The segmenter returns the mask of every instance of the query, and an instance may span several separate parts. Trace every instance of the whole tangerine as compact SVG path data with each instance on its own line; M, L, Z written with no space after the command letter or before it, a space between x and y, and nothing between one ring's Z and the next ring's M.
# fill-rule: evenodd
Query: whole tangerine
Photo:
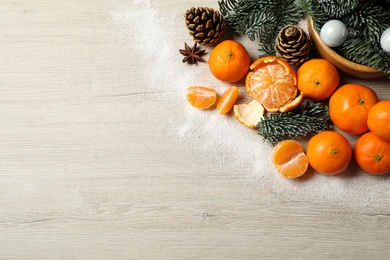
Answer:
M218 79L224 82L236 82L242 79L247 73L249 69L250 61L250 57L248 52L244 46L240 43L232 40L225 40L217 45L211 52L209 58L208 62L209 68L212 74Z
M386 142L379 138L371 132L368 132L359 137L355 144L354 151L354 156L355 160L361 169L370 174L377 175L384 174L390 172L390 142Z
M371 132L381 139L385 141L390 142L390 100L382 100L375 104L369 111L367 119L368 128L369 128Z
M330 98L329 103L329 114L332 121L340 130L353 134L361 134L368 131L368 127L367 120L369 111L378 101L378 97L374 90L361 84L345 84L335 91Z
M327 175L333 175L338 174L344 171L348 166L351 160L352 156L352 149L348 140L341 134L335 131L324 131L315 135L309 140L306 153L308 157L309 163L312 168L319 173Z
M331 96L334 91L335 91L339 84L340 78L338 71L332 63L327 60L323 59L312 59L302 64L297 71L297 86L300 92L304 92L304 97L315 100L323 100Z

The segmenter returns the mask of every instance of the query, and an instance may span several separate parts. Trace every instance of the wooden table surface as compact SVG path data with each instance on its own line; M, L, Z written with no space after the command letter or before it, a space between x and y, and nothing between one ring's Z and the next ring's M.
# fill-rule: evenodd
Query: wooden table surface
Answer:
M192 6L218 7L217 1L109 0L65 0L61 1L39 0L9 0L0 3L0 229L0 259L334 259L387 259L390 252L390 180L388 176L372 176L358 170L354 163L340 176L323 176L313 172L297 181L285 180L275 171L269 158L271 149L256 132L246 128L235 120L232 115L221 116L215 110L199 111L189 106L185 99L185 88L191 85L203 85L216 88L220 92L230 85L216 80L210 73L206 62L193 66L182 63L178 50L184 47L184 42L193 43L184 25L183 13ZM342 75L342 83L358 82L373 87L381 99L390 99L389 79L362 80ZM258 56L257 43L242 37L236 39L246 45L253 61ZM245 91L240 82L240 101L245 100ZM352 145L356 137L348 136Z

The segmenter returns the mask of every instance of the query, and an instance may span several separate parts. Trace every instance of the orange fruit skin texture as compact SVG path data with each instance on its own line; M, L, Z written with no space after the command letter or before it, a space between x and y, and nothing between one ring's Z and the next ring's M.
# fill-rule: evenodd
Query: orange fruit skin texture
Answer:
M225 114L229 112L231 110L235 103L239 93L239 89L235 86L231 86L233 87L230 87L222 94L217 103L217 109L220 114Z
M332 121L339 129L352 134L361 134L369 130L367 120L369 111L378 101L378 95L370 88L360 84L346 84L337 89L330 98L329 103L329 114Z
M335 66L330 62L324 59L312 59L302 64L297 71L297 86L300 92L304 92L304 97L314 100L323 100L330 97L339 85L340 77L338 72Z
M234 117L241 123L247 127L250 128L257 128L257 125L260 120L263 116L265 111L263 106L260 103L253 99L251 102L246 103L242 104L234 105L233 109L234 113Z
M186 93L186 97L188 101L192 106L197 108L200 109L207 109L214 105L217 99L217 91L214 89L201 86L190 86L189 88L188 86Z
M379 175L384 174L390 172L390 142L386 142L376 136L372 132L368 132L359 137L355 144L354 151L354 156L355 160L361 169L368 173L375 175Z
M390 142L390 100L383 100L381 101L380 101L371 108L368 114L367 122L369 130L378 137L385 141Z
M350 144L348 140L341 134L337 132L333 131L324 131L315 135L309 140L307 148L306 153L308 157L310 166L319 173L327 175L333 175L338 174L346 170L351 160L352 156L352 149Z
M238 42L231 40L225 40L214 47L210 54L208 62L209 67L212 74L218 79L224 82L236 82L242 79L247 73L249 69L250 61L250 57L248 52L242 44Z
M288 178L297 178L303 175L307 170L309 162L307 157L301 144L294 140L283 140L277 144L274 148L272 152L272 161L275 166L277 170L283 177Z
M292 66L288 62L283 59L280 59L274 56L267 56L269 57L264 57L257 60L249 67L251 71L247 74L246 81L246 88L248 95L262 104L267 111L272 112L281 111L286 112L298 106L302 100L303 96L297 98L298 90L296 86L297 81L295 72Z

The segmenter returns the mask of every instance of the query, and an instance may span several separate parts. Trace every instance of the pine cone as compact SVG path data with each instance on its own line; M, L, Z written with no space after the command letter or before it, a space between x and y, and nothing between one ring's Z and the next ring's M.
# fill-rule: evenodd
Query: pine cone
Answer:
M199 7L197 8L193 7L186 11L185 15L186 25L189 30L190 35L191 35L196 43L207 45L211 45L218 41L222 35L224 28L223 18L219 11L213 9L208 7Z
M307 33L301 28L297 26L293 25L289 25L282 28L277 37L275 47L277 57L286 59L290 64L298 66L309 59L310 50L311 46L310 39Z

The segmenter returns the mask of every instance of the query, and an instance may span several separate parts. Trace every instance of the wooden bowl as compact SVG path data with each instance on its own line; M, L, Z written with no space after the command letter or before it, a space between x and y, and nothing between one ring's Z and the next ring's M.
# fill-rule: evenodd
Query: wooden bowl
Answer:
M360 78L377 78L385 76L386 74L371 67L353 62L341 56L337 53L331 48L325 45L322 41L319 34L315 29L313 25L313 21L309 16L307 19L308 27L308 31L312 41L318 52L323 58L329 61L335 65L339 70L349 75Z

